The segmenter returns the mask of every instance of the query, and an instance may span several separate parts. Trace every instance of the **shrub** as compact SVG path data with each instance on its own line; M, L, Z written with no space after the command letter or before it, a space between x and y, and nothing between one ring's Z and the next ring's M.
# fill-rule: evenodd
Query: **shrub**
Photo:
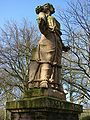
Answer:
M81 117L83 118L79 120L90 120L90 116L84 116L86 117Z

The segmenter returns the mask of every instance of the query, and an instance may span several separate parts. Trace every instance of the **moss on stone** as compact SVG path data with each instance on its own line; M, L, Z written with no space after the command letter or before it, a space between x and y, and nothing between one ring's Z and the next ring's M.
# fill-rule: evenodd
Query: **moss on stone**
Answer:
M7 110L20 109L39 109L43 108L41 109L48 108L49 109L50 108L51 109L55 109L63 111L64 110L68 112L71 111L81 113L82 111L82 106L75 104L64 101L62 101L58 99L51 97L43 97L45 96L41 97L27 98L22 100L16 101L7 102L6 107Z

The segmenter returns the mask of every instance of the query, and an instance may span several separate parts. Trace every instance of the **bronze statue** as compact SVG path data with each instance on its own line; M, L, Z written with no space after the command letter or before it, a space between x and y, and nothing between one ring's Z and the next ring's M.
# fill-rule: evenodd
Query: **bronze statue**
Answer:
M37 52L36 57L35 55L35 60L36 60L38 64L34 73L34 76L32 81L30 78L29 82L35 82L34 86L37 87L47 87L45 88L51 87L53 88L62 90L61 79L61 65L62 51L63 51L67 52L69 49L69 47L65 47L63 43L62 44L61 36L62 34L60 30L60 23L52 16L51 16L55 11L54 6L48 3L41 6L37 6L36 11L36 12L38 15L37 19L39 28L41 33L41 37L38 43ZM29 79L31 76L30 74L30 76Z

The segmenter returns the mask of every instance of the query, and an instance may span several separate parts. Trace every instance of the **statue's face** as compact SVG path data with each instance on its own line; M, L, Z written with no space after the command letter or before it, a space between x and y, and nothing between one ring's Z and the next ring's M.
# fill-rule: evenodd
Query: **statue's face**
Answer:
M47 4L46 4L42 7L44 8L43 11L45 13L48 15L51 15L50 6Z
M45 12L47 12L49 9L48 3L47 5L46 3L43 7Z

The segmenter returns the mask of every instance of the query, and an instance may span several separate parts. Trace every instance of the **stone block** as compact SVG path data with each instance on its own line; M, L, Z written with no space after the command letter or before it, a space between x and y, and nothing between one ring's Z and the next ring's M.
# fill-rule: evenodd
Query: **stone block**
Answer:
M64 92L63 91L59 91L51 88L33 88L29 89L24 95L24 98L28 98L37 97L44 97L42 96L48 97L59 98L61 100L66 100L66 97Z
M43 96L41 97L25 98L25 99L17 101L13 101L9 102L6 103L6 109L10 111L11 113L11 120L79 120L78 116L82 111L82 106L80 105L75 104L61 100L57 98L49 97L45 97Z

